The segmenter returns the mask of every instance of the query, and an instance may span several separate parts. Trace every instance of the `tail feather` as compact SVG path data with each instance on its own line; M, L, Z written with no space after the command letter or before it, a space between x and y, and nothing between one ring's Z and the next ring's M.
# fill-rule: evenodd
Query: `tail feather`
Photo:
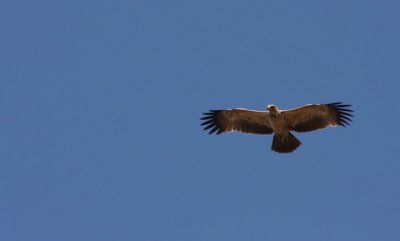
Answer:
M293 151L298 148L301 144L301 142L295 137L290 133L289 134L286 138L281 140L276 134L274 135L272 144L271 149L274 151L281 153L289 153Z

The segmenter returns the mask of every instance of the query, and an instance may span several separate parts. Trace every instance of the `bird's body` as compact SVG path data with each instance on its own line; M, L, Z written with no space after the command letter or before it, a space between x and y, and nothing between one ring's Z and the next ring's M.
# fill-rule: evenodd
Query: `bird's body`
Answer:
M284 136L287 136L289 131L287 127L287 123L286 119L282 116L281 111L277 109L278 108L274 105L269 105L268 108L268 112L266 112L266 118L271 128L274 132L276 134Z
M209 134L215 133L218 134L229 131L236 131L255 134L274 134L273 141L271 149L276 152L285 153L291 152L298 148L302 143L292 135L291 131L306 132L324 128L331 126L342 126L349 125L352 110L348 109L349 105L344 105L340 102L327 104L312 104L289 110L279 110L276 105L268 105L267 111L258 111L242 109L212 110L204 114L202 125L205 125L205 130L210 129Z

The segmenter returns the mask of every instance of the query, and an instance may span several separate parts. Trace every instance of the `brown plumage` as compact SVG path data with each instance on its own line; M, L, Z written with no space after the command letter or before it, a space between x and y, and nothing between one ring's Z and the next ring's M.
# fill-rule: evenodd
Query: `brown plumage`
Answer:
M211 110L204 114L203 120L204 130L210 130L208 134L218 134L235 131L254 134L274 134L271 150L281 153L288 153L293 151L301 145L300 141L290 133L290 131L303 132L312 131L332 126L345 126L350 124L353 110L349 109L350 105L346 105L339 102L327 104L311 104L289 110L280 110L274 105L268 105L267 111L258 111L243 109Z

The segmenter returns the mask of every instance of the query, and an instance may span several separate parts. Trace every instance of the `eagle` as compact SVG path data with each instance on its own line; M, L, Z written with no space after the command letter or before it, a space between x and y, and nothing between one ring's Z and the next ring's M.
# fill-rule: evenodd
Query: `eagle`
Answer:
M301 132L307 132L334 126L349 126L353 116L349 105L339 102L326 104L309 104L297 108L286 110L281 110L275 105L271 104L267 106L267 111L259 111L240 108L220 110L210 110L203 114L201 126L205 126L203 130L209 130L209 134L220 134L226 132L240 132L254 134L274 134L272 143L271 150L280 153L289 153L294 151L302 144L290 131Z

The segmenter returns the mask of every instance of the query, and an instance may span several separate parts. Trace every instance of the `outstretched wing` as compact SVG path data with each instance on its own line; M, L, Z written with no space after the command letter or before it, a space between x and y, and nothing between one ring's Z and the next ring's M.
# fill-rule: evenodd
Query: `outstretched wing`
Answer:
M293 130L299 132L304 132L316 130L324 128L331 126L344 126L348 125L351 120L353 110L349 109L350 105L346 105L341 102L335 102L337 103L323 104L313 104L290 110L282 111L282 113L286 120L290 130Z
M233 131L237 131L246 133L259 134L271 134L273 131L269 125L267 119L267 112L249 110L243 109L228 109L226 110L211 110L207 113L203 113L204 117L200 119L203 120L204 130L210 129L209 134L216 132L217 135L224 132Z

